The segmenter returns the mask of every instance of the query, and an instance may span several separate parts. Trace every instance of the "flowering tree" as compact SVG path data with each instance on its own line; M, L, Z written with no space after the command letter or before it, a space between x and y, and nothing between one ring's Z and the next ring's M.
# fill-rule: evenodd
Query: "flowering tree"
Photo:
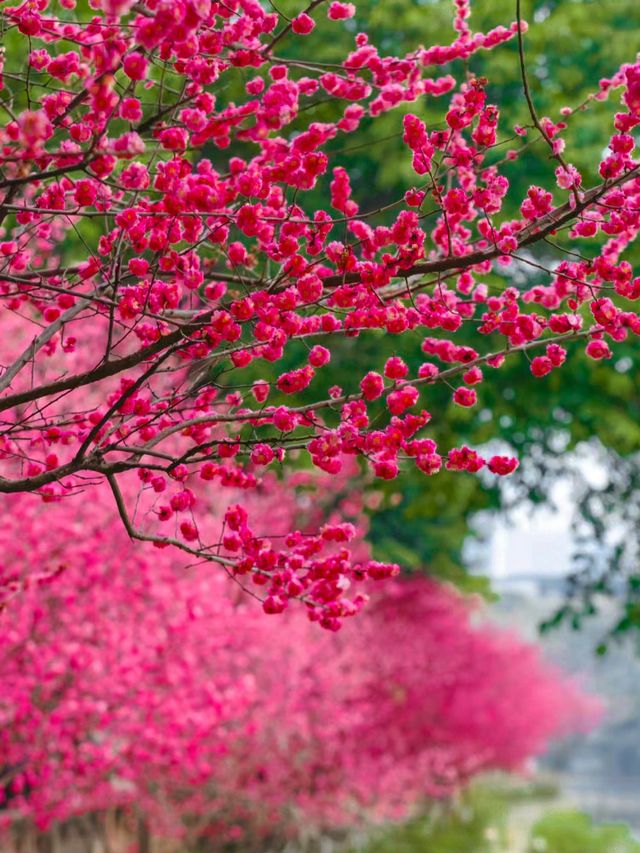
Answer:
M261 587L264 610L278 614L292 598L303 601L312 619L333 630L365 600L348 596L352 580L393 576L399 568L353 555L353 527L339 519L315 533L292 526L277 539L257 531L244 499L230 503L219 537L207 540L193 513L199 487L255 491L265 468L301 451L320 470L335 476L348 455L361 458L379 478L394 479L406 465L432 476L442 468L507 475L518 465L510 455L485 458L468 446L439 448L427 435L429 386L446 382L458 406L475 407L485 375L513 357L529 357L536 378L563 367L569 343L583 343L594 360L611 357L610 343L640 332L640 320L631 303L640 296L640 282L623 254L640 227L638 170L631 131L640 121L640 64L625 65L584 101L551 118L538 115L529 87L519 0L515 23L483 33L471 32L469 0L454 0L454 40L399 56L383 56L363 31L355 34L353 50L338 65L322 63L322 43L334 27L350 26L355 4L314 0L290 19L255 0L89 0L91 13L79 14L73 0L30 0L1 10L8 49L2 82L7 122L1 131L0 280L2 335L0 492L36 492L48 503L96 488L106 480L128 536L221 564L243 584ZM362 211L334 143L394 108L416 179L404 196L379 209ZM413 376L398 355L354 372L351 387L318 392L338 338L390 334L413 342L416 331L427 359ZM499 106L487 101L487 80L466 73L466 60L515 38L530 124L499 131ZM607 155L584 177L571 163L571 130L583 108L622 89ZM549 187L531 186L515 220L502 215L509 161L541 149L549 164ZM591 256L573 252L550 270L534 252L567 228L572 239L589 242ZM443 99L443 125L429 130L418 115L424 99ZM508 277L522 264L539 270L540 283L524 291ZM327 99L336 106L335 122L306 121L310 108ZM495 266L505 272L505 286L494 294L481 279ZM512 132L516 145L503 156L501 146ZM264 379L270 364L281 368L273 381Z
M597 705L540 660L537 650L502 631L471 626L467 604L455 594L423 578L409 582L391 581L358 620L338 633L319 632L295 609L278 621L266 620L246 595L206 563L189 567L190 558L169 549L155 553L144 545L129 545L107 488L95 486L91 501L65 500L43 513L32 495L2 498L5 521L0 532L1 570L21 592L0 615L0 777L4 799L0 812L5 828L26 817L43 829L78 815L102 814L117 807L142 815L155 834L184 834L186 843L210 834L219 843L256 838L294 833L302 826L335 827L374 817L401 817L425 797L449 795L482 769L520 769L527 758L543 751L549 738L593 723ZM305 475L307 492L297 494L290 483L268 482L268 497L249 504L256 520L277 534L302 518L316 525L329 483ZM366 555L358 494L349 493L347 474L336 484L343 496L335 511L351 518L363 559ZM214 505L197 511L196 522L207 535L217 536L223 516Z

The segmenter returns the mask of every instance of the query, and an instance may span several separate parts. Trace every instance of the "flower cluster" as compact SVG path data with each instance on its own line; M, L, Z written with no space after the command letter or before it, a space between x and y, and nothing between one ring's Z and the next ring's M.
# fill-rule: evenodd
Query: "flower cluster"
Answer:
M476 449L435 446L428 424L448 415L429 404L430 387L439 382L450 389L452 405L472 412L483 400L483 384L508 358L527 357L538 380L569 363L568 344L581 342L591 359L610 359L616 342L640 333L640 282L624 254L640 230L640 174L632 131L640 122L640 66L636 61L601 81L592 101L621 90L620 105L592 176L582 176L571 162L571 107L554 118L533 114L531 127L509 128L487 96L488 80L466 73L467 61L527 32L522 20L484 33L471 31L469 0L454 0L454 41L396 56L384 54L370 39L353 3L315 1L289 20L255 0L91 0L91 14L75 15L72 3L41 1L2 6L0 13L23 47L7 57L8 120L0 130L0 363L0 411L0 493L35 492L50 504L107 478L128 535L217 562L266 586L265 610L278 613L292 597L307 603L314 618L328 627L360 608L341 594L356 576L393 576L397 567L353 562L343 522L303 538L295 528L276 549L231 507L225 543L208 542L194 511L197 489L259 491L264 473L297 453L331 476L358 457L375 476L389 481L413 465L429 476L446 469L508 476L518 464L512 457L485 459ZM413 177L402 196L379 210L363 212L356 188L333 143L400 106L397 122ZM428 359L415 368L413 359L355 364L351 386L323 391L337 340L394 335L403 354L422 350ZM549 180L516 198L494 149L511 132L529 139L503 158L507 163L538 141L552 150ZM305 55L337 27L354 27L353 48L338 63L306 62L288 46L303 38ZM591 252L567 255L548 268L531 257L537 245L560 230L591 244ZM122 493L121 482L131 468L139 471L140 491L156 496L143 517ZM430 130L421 116L423 102L442 103L443 123ZM327 122L308 119L318 98L331 104ZM514 286L523 268L535 270L535 282ZM489 288L487 276L503 273L505 286Z

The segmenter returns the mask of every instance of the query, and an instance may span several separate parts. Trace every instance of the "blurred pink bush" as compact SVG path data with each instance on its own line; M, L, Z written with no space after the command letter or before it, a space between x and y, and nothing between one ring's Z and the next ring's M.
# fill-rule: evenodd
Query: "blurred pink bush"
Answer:
M0 532L1 573L8 596L0 618L0 764L6 784L5 825L20 814L43 826L83 813L121 806L142 811L157 834L187 833L187 825L231 839L250 826L252 832L294 832L299 822L334 826L371 818L403 816L423 798L447 795L483 769L516 769L544 748L551 737L589 726L597 719L598 703L541 661L538 650L495 628L470 626L468 604L453 591L423 578L385 582L383 595L375 595L359 619L336 634L318 631L299 611L274 620L265 616L257 602L211 564L190 565L174 551L130 543L117 521L108 491L95 487L86 501L81 494L45 508L36 496L5 498L4 524ZM357 495L340 495L341 480L313 480L300 473L293 478L316 488L296 497L290 482L266 481L269 500L262 493L263 521L272 535L293 520L318 515L328 499L365 527ZM220 525L214 510L202 511L201 524Z

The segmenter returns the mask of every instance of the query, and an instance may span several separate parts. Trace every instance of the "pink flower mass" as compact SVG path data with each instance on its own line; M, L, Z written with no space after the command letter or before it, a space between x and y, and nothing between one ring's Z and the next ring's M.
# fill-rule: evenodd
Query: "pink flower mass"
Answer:
M77 815L120 807L144 813L155 833L189 837L190 832L231 840L240 827L252 833L295 832L296 821L321 827L406 815L426 797L444 797L484 769L520 770L528 758L543 751L549 738L593 724L599 704L542 662L536 649L495 628L470 626L469 606L458 594L424 579L365 586L374 595L364 614L337 633L319 631L298 611L268 620L244 591L206 563L196 565L170 548L155 552L143 543L132 546L118 520L108 488L96 487L91 503L76 495L41 513L37 497L20 496L0 533L0 578L8 600L0 616L0 762L4 768L5 826L18 815L33 818L41 828ZM269 483L270 499L252 510L275 533L287 530L296 515L318 524L324 486L303 477L308 496L293 502L291 484ZM346 495L341 511L351 515L359 550L363 531L357 495ZM222 518L211 505L196 520L219 537ZM342 537L333 533L334 548Z

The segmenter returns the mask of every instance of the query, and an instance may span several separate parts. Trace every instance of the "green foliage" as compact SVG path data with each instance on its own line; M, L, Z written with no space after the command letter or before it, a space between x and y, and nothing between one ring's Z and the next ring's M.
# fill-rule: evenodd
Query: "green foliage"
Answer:
M609 824L597 825L586 815L576 811L554 811L546 815L536 823L532 831L527 853L640 853L640 844L633 839L628 828L621 824Z
M466 850L475 853L496 853L506 841L506 795L478 785L463 795L458 803L433 809L429 816L416 819L405 824L386 828L359 853L444 853L461 853Z
M521 837L527 853L640 853L640 843L634 840L627 826L611 823L597 824L586 814L572 810L548 810L536 822L528 833L523 827L524 810L543 806L545 800L556 795L554 790L541 785L517 787L512 784L490 783L473 785L456 803L433 806L428 814L403 824L385 827L362 847L357 848L357 853L506 853L514 848L514 836Z

